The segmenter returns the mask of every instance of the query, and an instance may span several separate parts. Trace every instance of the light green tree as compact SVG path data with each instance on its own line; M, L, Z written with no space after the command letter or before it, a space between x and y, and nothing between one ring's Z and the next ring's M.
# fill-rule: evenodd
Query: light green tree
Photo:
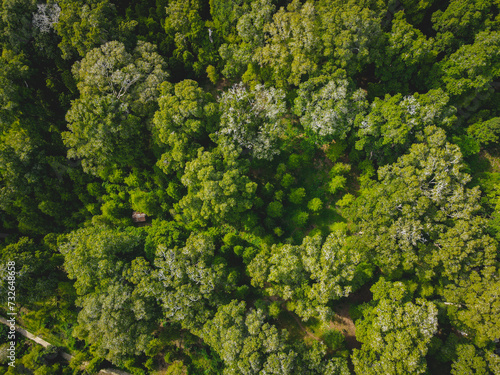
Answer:
M498 276L498 270L494 267L487 267L481 272L474 271L460 279L458 283L449 285L444 291L444 297L450 318L455 325L468 336L479 346L483 347L500 336L500 299L498 292L500 285L500 279Z
M251 208L254 202L254 198L257 185L246 176L246 167L244 163L236 159L238 153L234 151L225 158L217 149L211 152L199 149L197 158L187 163L181 181L188 190L187 194L180 200L177 207L188 222L203 224L210 220L215 223L223 221L237 222L241 219L240 215Z
M416 273L421 280L429 280L437 277L455 281L475 267L492 263L496 253L496 243L485 231L486 219L479 215L479 204L480 192L477 187L472 189L465 187L470 180L470 176L462 171L464 169L459 148L446 142L445 132L434 127L426 127L420 142L412 145L408 154L400 157L396 163L379 168L377 182L370 183L362 189L361 195L354 204L352 214L358 224L358 233L355 237L359 250L367 252L384 273L395 276L404 272Z
M249 90L241 83L236 85L221 95L219 102L219 106L221 114L220 127L216 134L217 143L224 149L238 148L244 151L249 151L254 158L272 160L279 152L278 141L280 137L284 135L284 127L281 117L286 113L285 94L283 90L272 88L266 88L259 84L253 90Z
M153 122L153 134L158 145L164 150L163 154L157 164L165 173L182 169L186 162L196 157L197 146L195 142L207 141L209 133L213 131L215 124L217 109L216 103L210 94L205 92L194 80L184 80L174 85L165 81L160 87L161 94L158 100L159 109L155 114Z
M316 72L320 56L320 49L318 13L313 2L308 1L302 5L298 0L293 0L286 9L282 8L273 15L273 22L265 25L264 30L269 36L257 57L261 67L269 67L272 72L273 80L278 87L287 87L291 85L298 85L304 75L311 75Z
M431 339L437 331L437 309L433 303L419 298L412 302L412 294L404 284L400 282L391 283L382 279L371 288L374 302L363 310L363 318L356 325L356 337L362 344L361 349L354 349L352 357L356 374L424 374L428 370L425 357Z
M362 89L354 90L353 85L348 81L344 71L340 70L330 77L323 76L312 78L305 82L300 84L295 101L294 111L300 118L301 123L308 132L316 139L318 143L324 143L329 142L333 139L340 140L345 138L354 124L354 120L357 115L363 115L369 105L365 99L365 93Z

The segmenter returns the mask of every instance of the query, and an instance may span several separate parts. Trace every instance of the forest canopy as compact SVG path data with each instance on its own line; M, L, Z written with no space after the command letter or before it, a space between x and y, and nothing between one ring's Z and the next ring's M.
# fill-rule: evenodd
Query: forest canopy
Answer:
M48 339L55 346L46 350L22 340L17 343L18 359L14 367L1 355L0 374L91 374L110 366L134 374L283 374L325 375L365 374L500 374L500 260L500 2L496 0L287 0L1 0L0 9L0 315L8 316L9 265L15 262L16 306L24 327ZM60 356L62 349L75 355L68 366ZM0 353L7 350L7 340L1 329Z

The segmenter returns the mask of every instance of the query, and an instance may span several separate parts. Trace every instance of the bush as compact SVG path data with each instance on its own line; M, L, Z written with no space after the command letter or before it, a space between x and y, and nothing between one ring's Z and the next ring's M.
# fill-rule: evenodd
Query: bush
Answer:
M215 67L211 65L208 65L206 69L207 76L212 83L215 84L216 84L219 79L219 76L217 72Z
M282 177L281 183L282 187L286 189L290 187L294 182L295 179L294 178L291 174L287 173Z
M343 176L339 175L332 178L332 179L329 184L329 190L331 194L335 194L339 191L345 189L346 182L346 178Z
M298 188L293 190L289 197L290 202L291 202L295 204L300 204L305 196L306 196L306 192L304 188Z
M317 212L321 210L323 206L323 204L320 198L314 198L308 202L308 209L314 212Z
M333 350L337 350L341 349L344 345L345 339L343 334L336 330L330 330L326 332L325 332L321 337L324 342L329 348Z
M283 207L282 203L276 201L272 201L267 208L267 213L270 217L275 218L281 217L283 213Z
M281 308L279 303L276 300L269 305L269 315L274 318L277 318L281 312Z
M292 219L292 222L299 227L301 227L305 226L308 220L309 216L309 214L305 212L299 211L300 212L296 213Z

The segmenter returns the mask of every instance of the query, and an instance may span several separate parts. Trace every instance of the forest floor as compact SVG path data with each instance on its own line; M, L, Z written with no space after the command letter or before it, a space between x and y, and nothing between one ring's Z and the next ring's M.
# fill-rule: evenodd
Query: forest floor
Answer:
M279 318L279 324L280 328L286 328L293 339L303 340L307 343L314 341L324 341L321 336L329 330L335 330L339 332L344 336L347 349L351 350L357 348L361 348L361 343L356 340L356 329L355 324L350 314L350 310L351 306L371 301L372 297L370 290L370 285L366 285L335 306L334 311L335 315L333 319L325 324L320 323L318 320L312 319L308 322L304 322L294 313L288 310L283 303L283 310Z

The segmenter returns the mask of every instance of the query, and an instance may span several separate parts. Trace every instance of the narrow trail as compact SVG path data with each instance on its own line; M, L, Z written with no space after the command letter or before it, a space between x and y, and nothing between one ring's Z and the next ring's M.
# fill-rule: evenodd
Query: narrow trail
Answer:
M302 331L308 336L318 341L323 341L323 340L312 333L305 327L297 316L288 310L287 310L288 312L294 319Z
M17 325L15 327L17 332L29 339L44 347L53 345L38 336L36 336L23 328ZM98 374L101 375L131 375L131 374L120 370L112 369L101 369ZM70 363L73 357L71 354L65 352L61 352L61 357ZM4 318L0 316L0 323L4 324L10 327L10 323Z

